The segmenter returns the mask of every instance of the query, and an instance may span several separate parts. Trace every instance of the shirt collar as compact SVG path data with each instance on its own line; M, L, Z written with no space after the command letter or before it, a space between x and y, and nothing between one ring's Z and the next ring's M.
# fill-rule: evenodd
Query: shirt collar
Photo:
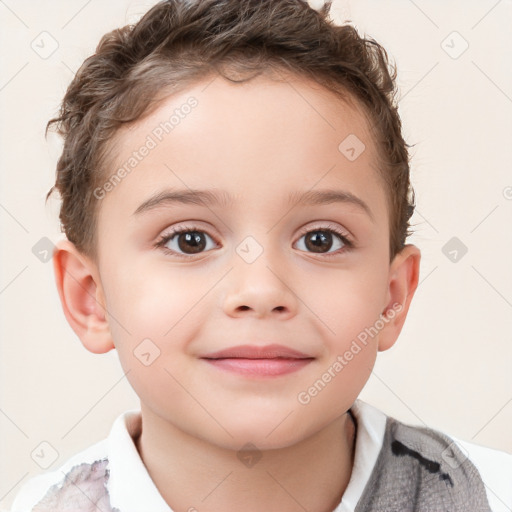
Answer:
M110 475L107 484L112 508L116 508L121 512L139 512L144 509L153 512L172 512L153 482L137 450L134 440L140 435L142 427L142 418L140 410L133 409L123 413L115 420L108 438L108 454Z
M172 512L172 510L162 497L152 480L137 450L134 440L140 435L142 427L141 410L132 409L122 414L115 420L108 438L108 452L110 476L107 484L112 508L117 508L121 512L139 512L144 509L154 512ZM349 483L338 506L334 512L352 512L360 499L374 467L381 449L386 425L386 414L357 398L351 409L357 423L356 442L353 467Z
M332 512L353 512L368 482L382 447L385 431L387 417L383 412L357 398L351 409L352 413L356 420L357 424L355 453L354 456L354 463L350 479L339 506Z

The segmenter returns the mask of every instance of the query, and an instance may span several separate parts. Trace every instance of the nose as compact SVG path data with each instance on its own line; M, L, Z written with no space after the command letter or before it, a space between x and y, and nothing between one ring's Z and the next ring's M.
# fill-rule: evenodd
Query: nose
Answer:
M261 318L268 316L278 318L283 320L293 317L296 313L300 301L293 289L293 281L291 273L284 269L283 255L275 255L271 257L265 250L256 261L249 263L235 255L235 262L233 270L226 276L227 282L227 289L224 301L224 310L227 315L235 317L250 316Z

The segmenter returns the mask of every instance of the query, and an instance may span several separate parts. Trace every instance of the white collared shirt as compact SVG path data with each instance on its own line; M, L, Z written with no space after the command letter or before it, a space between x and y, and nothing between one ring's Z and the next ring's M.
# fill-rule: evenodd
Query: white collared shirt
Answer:
M91 446L70 458L59 469L33 477L23 485L14 501L11 512L30 512L54 484L60 486L73 467L82 464L92 464L96 461L107 459L109 475L106 485L112 508L117 509L121 512L174 512L164 500L150 477L133 441L141 433L142 421L140 410L133 409L121 414L115 421L107 438ZM354 404L351 410L357 422L357 431L354 464L350 480L340 503L333 512L353 512L370 478L383 444L387 416L380 410L358 399ZM507 453L459 440L449 436L466 455L478 470L485 486L488 502L493 512L512 512L512 455Z

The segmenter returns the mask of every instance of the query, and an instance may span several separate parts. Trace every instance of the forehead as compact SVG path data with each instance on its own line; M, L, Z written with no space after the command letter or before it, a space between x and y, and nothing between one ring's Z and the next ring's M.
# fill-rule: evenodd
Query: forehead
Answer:
M149 115L118 132L112 142L113 160L106 171L106 181L115 174L122 175L109 190L101 207L122 200L127 215L133 213L144 199L165 188L184 189L215 188L247 205L253 201L279 202L293 194L317 188L338 187L365 199L378 216L385 211L385 195L383 183L375 166L375 150L365 117L360 112L314 81L296 75L282 74L282 80L262 75L245 82L233 83L218 75L212 75L183 90L168 97Z

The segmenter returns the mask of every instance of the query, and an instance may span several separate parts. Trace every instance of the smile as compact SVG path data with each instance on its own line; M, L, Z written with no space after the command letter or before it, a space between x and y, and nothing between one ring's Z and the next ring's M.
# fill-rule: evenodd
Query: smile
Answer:
M245 345L232 347L206 355L201 358L210 364L222 370L247 376L253 376L268 377L284 375L297 371L301 369L313 361L315 358L293 349L279 345L256 346L252 345Z

